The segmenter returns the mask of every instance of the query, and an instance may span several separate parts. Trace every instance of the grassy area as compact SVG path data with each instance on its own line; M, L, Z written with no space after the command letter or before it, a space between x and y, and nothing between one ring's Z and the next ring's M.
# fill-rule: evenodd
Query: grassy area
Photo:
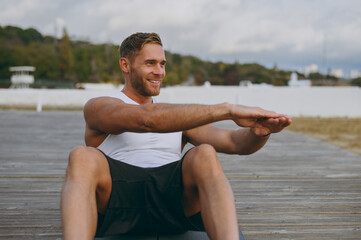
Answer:
M318 139L348 150L356 153L361 155L361 118L306 118L303 117L299 118L293 118L293 123L288 128L288 130L301 133Z

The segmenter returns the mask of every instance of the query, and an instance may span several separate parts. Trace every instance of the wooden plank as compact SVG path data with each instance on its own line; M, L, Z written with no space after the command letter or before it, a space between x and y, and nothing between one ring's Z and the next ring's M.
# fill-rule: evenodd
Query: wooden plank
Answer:
M361 156L354 154L305 136L287 131L283 133L272 135L265 148L253 155L242 156L219 154L224 169L234 191L239 223L247 240L283 239L360 239L361 225ZM77 145L83 145L84 123L81 112L46 112L40 113L21 111L0 111L0 239L62 239L59 207L61 189L69 151ZM216 125L228 128L235 128L232 123L225 121Z

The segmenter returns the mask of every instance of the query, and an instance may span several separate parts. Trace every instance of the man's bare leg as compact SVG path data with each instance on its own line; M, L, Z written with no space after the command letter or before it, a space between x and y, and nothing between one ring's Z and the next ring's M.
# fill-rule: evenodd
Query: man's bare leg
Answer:
M93 239L95 235L97 224L97 212L104 212L106 208L111 192L111 178L108 164L106 159L103 154L94 148L86 147L78 147L71 152L69 156L69 162L66 175L63 186L61 201L61 207L63 231L63 236L65 240L74 239Z
M218 239L227 240L234 240L239 238L236 210L233 193L229 183L224 173L216 153L213 147L209 145L201 145L188 152L183 161L182 169L184 189L183 196L183 203L187 217L193 215L201 210L202 217L207 233L212 240Z

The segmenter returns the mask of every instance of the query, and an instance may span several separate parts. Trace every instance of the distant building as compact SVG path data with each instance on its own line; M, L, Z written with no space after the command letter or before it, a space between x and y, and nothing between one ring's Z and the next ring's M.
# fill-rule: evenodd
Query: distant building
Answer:
M304 74L307 78L311 73L317 73L318 71L318 66L316 64L312 64L310 65L305 67L304 70Z
M241 82L240 80L239 86L242 87L250 87L254 88L265 87L273 87L273 85L265 83L255 84L254 84L249 80L242 80Z
M206 87L211 87L211 83L209 81L205 81L203 86Z
M352 79L361 77L361 71L360 71L356 69L352 69L350 72L350 78Z
M35 67L29 66L18 66L14 67L10 67L9 70L13 73L11 77L11 88L28 88L30 84L33 84L34 82L34 76L30 74L31 72L35 71Z
M343 78L343 70L341 69L331 69L329 73L329 75L339 78Z
M248 87L252 86L252 82L249 80L242 80L241 82L240 80L239 86L244 87Z
M311 86L312 84L311 80L298 80L298 77L296 73L294 72L293 72L290 77L290 79L288 83L289 86L292 87L307 86Z

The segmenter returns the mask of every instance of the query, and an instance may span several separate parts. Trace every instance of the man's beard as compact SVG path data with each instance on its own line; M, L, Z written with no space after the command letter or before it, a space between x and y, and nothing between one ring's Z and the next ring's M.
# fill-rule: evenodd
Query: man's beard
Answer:
M138 75L136 71L133 69L131 69L130 78L130 82L132 86L137 92L143 96L149 97L150 96L155 96L159 95L160 91L160 89L159 88L153 89L155 88L147 88L146 82L144 82L142 77Z

